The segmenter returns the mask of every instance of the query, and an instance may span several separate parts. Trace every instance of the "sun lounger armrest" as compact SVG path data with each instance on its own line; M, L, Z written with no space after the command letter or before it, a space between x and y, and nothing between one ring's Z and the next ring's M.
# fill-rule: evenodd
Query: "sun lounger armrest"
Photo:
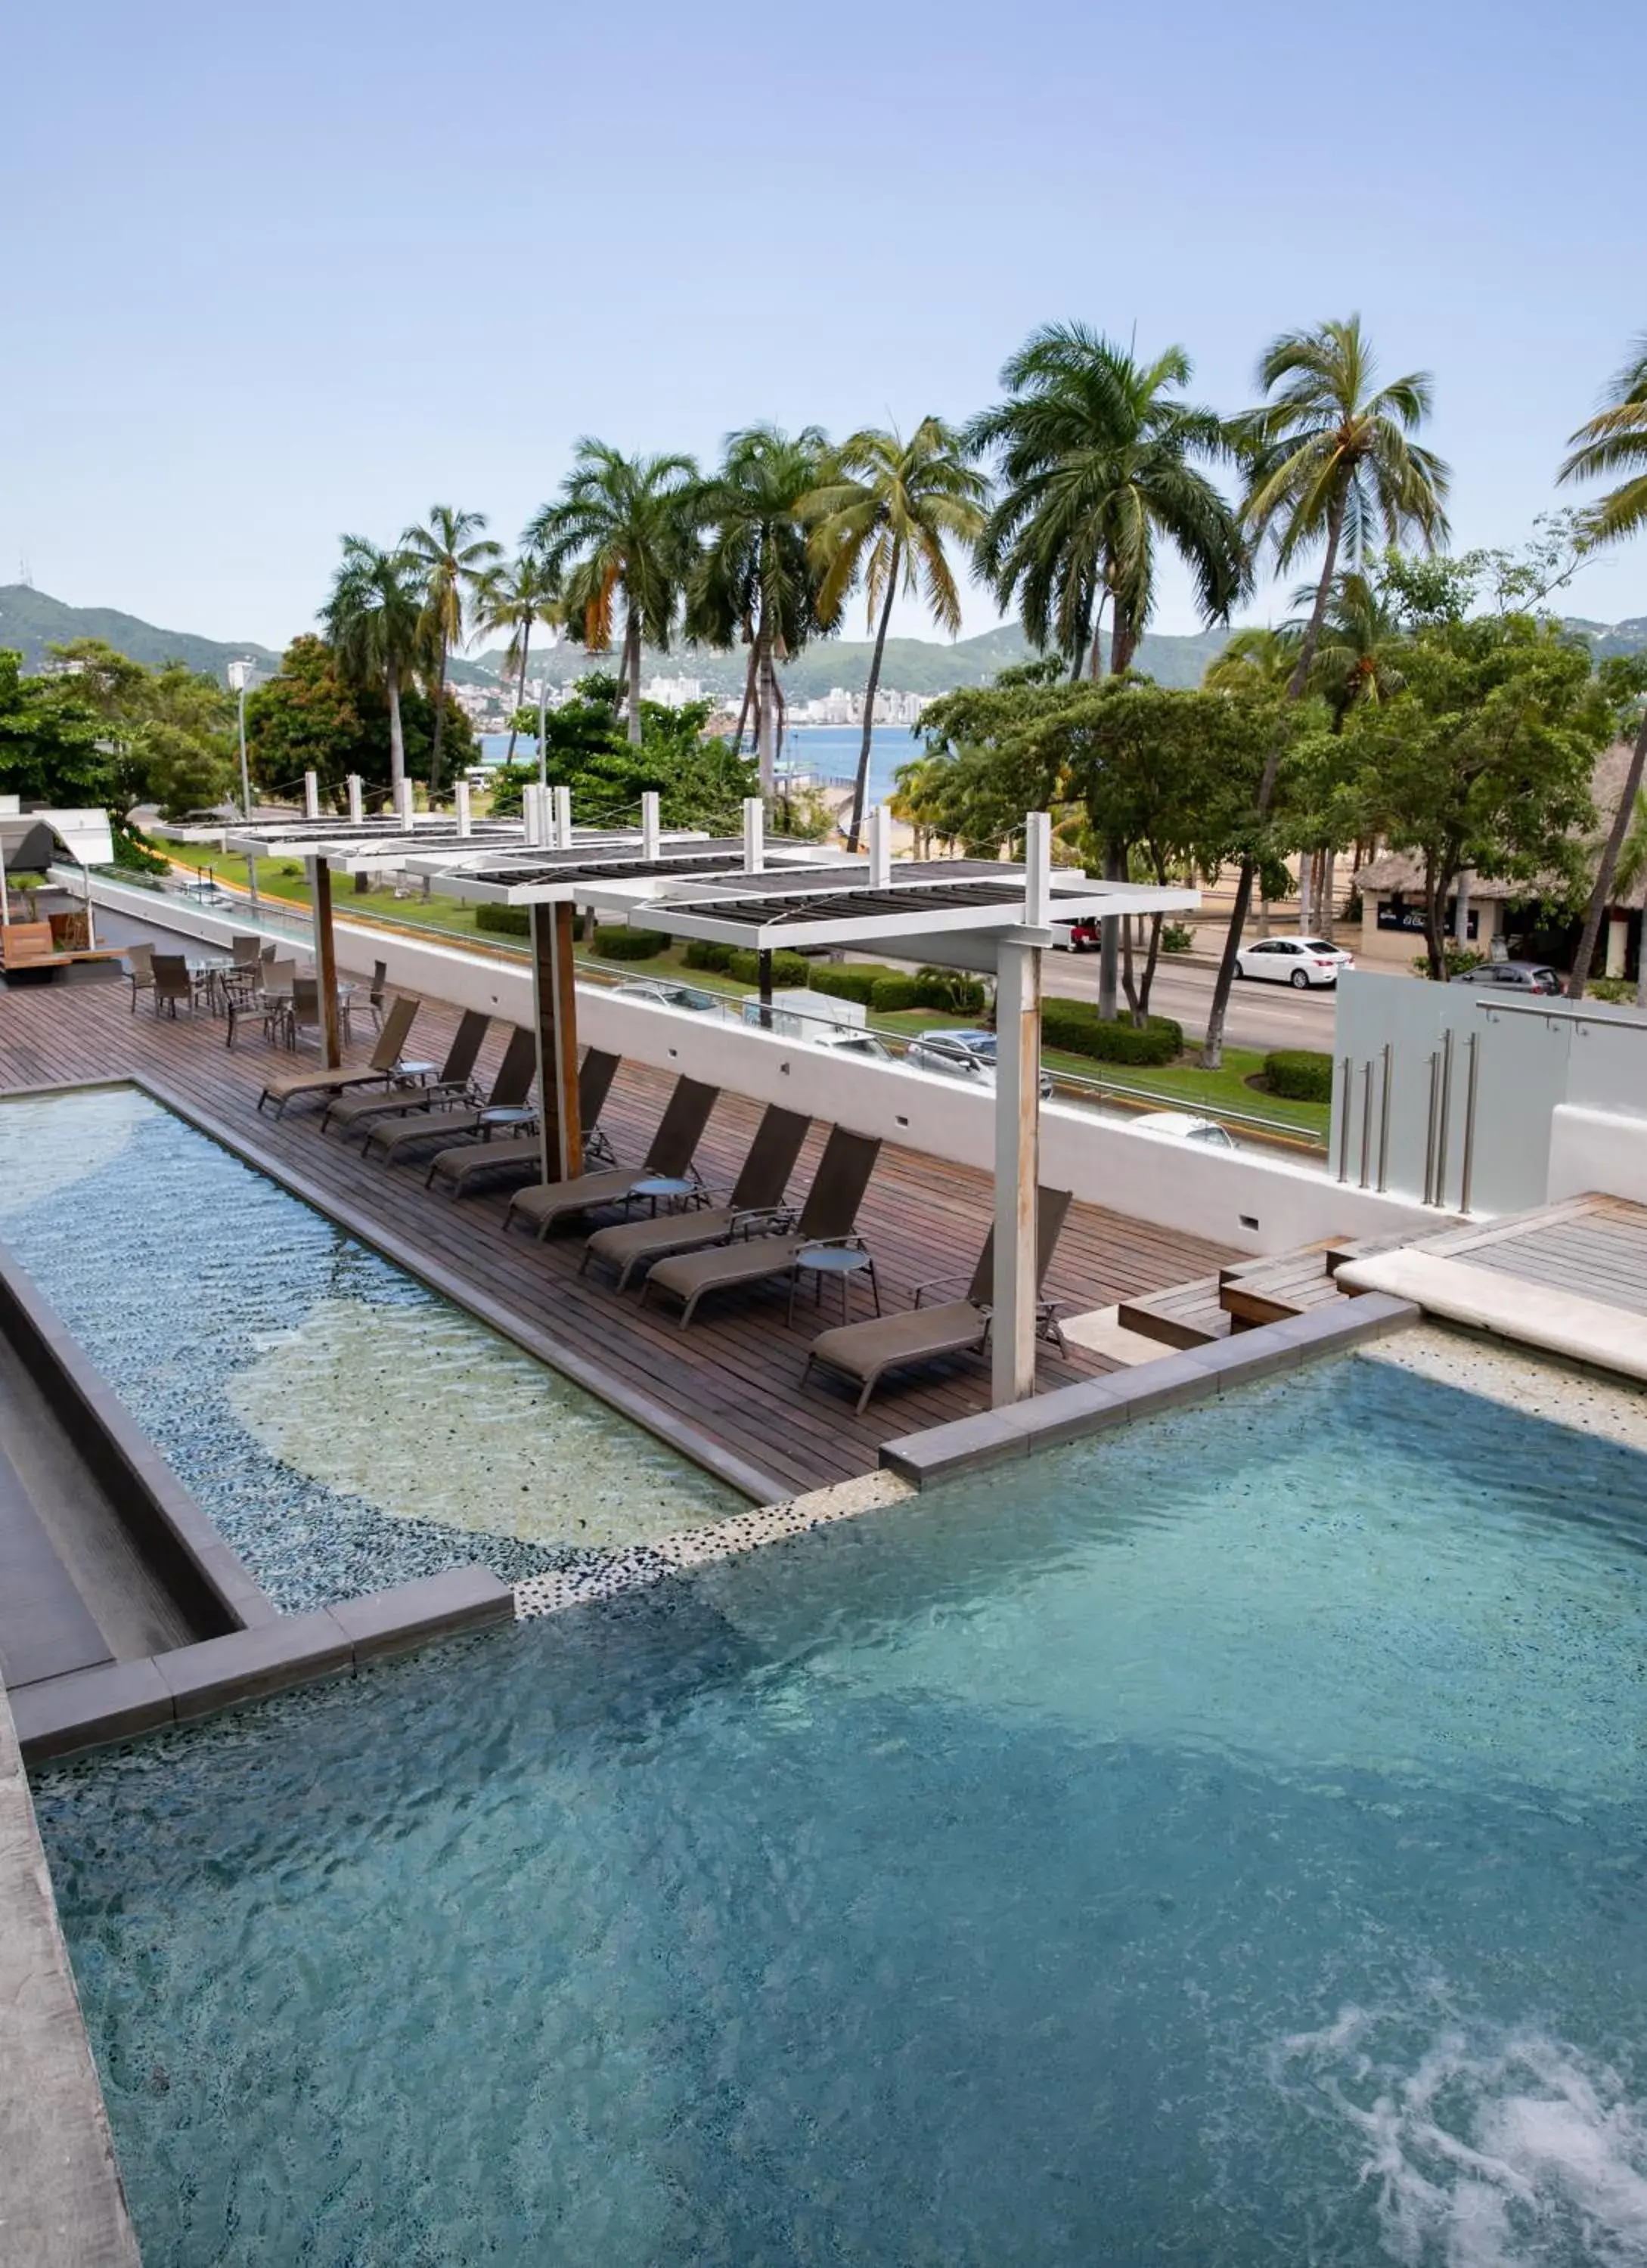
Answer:
M969 1284L971 1279L971 1271L957 1271L941 1277L925 1280L915 1286L912 1304L917 1309L926 1304L928 1296L947 1287Z
M794 1207L787 1204L779 1206L741 1211L734 1214L727 1233L727 1241L741 1236L784 1233L793 1229L799 1216Z

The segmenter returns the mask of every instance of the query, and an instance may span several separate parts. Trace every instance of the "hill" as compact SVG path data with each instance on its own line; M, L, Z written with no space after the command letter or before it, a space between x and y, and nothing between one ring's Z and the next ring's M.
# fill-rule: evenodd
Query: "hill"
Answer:
M162 630L114 609L73 608L25 584L0 585L0 646L22 652L26 673L38 671L48 659L48 646L82 638L100 638L129 659L151 667L176 659L193 669L223 677L228 661L246 656L270 670L278 667L278 655L252 641L228 644L189 633Z

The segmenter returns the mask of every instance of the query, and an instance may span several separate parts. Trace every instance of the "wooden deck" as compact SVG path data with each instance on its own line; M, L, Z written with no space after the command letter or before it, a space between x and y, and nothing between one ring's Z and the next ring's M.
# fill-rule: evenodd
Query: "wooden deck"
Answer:
M1422 1243L1418 1249L1511 1276L1531 1285L1570 1294L1638 1314L1647 1314L1647 1207L1605 1195L1587 1195L1480 1227L1454 1231Z
M688 1332L599 1278L577 1276L583 1239L569 1233L541 1245L522 1233L500 1234L505 1197L481 1194L457 1203L424 1188L421 1171L365 1161L357 1145L320 1134L316 1109L298 1104L280 1122L255 1109L265 1077L293 1067L293 1058L251 1036L228 1053L221 1020L156 1020L146 1003L130 1014L124 984L0 990L0 1091L142 1074L346 1209L363 1229L417 1250L476 1295L578 1351L615 1383L650 1397L742 1461L777 1498L871 1470L883 1440L986 1408L987 1370L975 1359L890 1384L860 1418L844 1388L800 1381L805 1343L820 1323L809 1307L787 1328L783 1289L715 1304ZM983 1174L886 1145L859 1219L875 1259L887 1310L908 1305L917 1283L950 1272L970 1273L990 1218L990 1182ZM1236 1256L1213 1243L1080 1204L1072 1208L1047 1287L1070 1314L1097 1308L1203 1276ZM670 1083L665 1074L625 1064L602 1121L621 1159L641 1155ZM728 1187L759 1117L757 1105L730 1094L719 1101L698 1161L712 1186ZM1047 1388L1113 1366L1074 1347L1067 1362L1043 1351L1040 1381ZM427 1002L417 1022L418 1051L437 1055L455 1022L455 1012ZM805 1188L825 1130L814 1125L791 1189ZM506 1034L495 1026L480 1068L489 1078ZM834 1286L827 1288L823 1322L838 1320Z

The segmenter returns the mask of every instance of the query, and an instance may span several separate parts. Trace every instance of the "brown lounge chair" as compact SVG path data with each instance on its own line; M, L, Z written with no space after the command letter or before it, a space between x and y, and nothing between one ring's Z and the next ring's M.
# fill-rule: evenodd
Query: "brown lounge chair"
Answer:
M265 1102L274 1101L278 1106L277 1116L282 1116L288 1102L305 1094L334 1094L355 1086L392 1086L406 1039L420 1004L417 995L400 995L395 999L366 1064L328 1070L310 1070L272 1079L263 1088L257 1105L260 1114Z
M472 1182L492 1179L503 1173L537 1174L542 1171L542 1141L536 1131L515 1138L459 1144L439 1152L431 1163L426 1177L426 1185L439 1178L449 1182L454 1199L461 1198ZM609 1052L590 1049L585 1054L579 1074L580 1110L586 1148L602 1139L596 1126L622 1058Z
M690 1324L698 1301L709 1292L745 1287L792 1270L797 1255L809 1246L843 1241L853 1236L858 1211L881 1147L881 1140L833 1128L794 1231L736 1240L704 1250L666 1257L653 1265L643 1285L642 1303L655 1286L683 1300L682 1329Z
M992 1226L964 1297L933 1306L924 1304L926 1295L959 1278L937 1278L917 1288L914 1307L901 1314L834 1327L820 1334L810 1345L802 1374L803 1383L815 1363L839 1373L860 1387L856 1410L863 1412L883 1375L890 1370L979 1351L987 1343L991 1329L993 1280L993 1229ZM1042 1189L1038 1191L1036 1291L1038 1299L1071 1202L1071 1193ZM1055 1335L1058 1329L1047 1310L1042 1326Z
M431 1141L450 1141L454 1136L480 1131L484 1110L522 1108L528 1101L535 1071L535 1040L528 1027L510 1027L510 1035L489 1094L480 1101L466 1105L460 1097L447 1108L403 1115L390 1120L375 1118L367 1129L365 1153L375 1152L391 1164Z
M445 1060L428 1084L416 1084L417 1074L434 1069L432 1065L400 1064L396 1069L408 1084L386 1092L339 1095L329 1101L321 1119L322 1133L336 1123L347 1134L357 1130L365 1134L373 1118L454 1105L469 1099L471 1076L491 1019L485 1012L469 1011L462 1014Z
M514 1192L504 1221L506 1231L517 1213L543 1238L559 1219L605 1206L626 1203L639 1184L653 1175L677 1181L690 1176L691 1160L721 1090L683 1076L677 1079L643 1160L639 1166L612 1167L564 1182L543 1182Z
M634 1270L668 1256L722 1242L732 1236L783 1226L780 1211L787 1183L810 1123L807 1115L772 1105L765 1110L726 1205L623 1222L598 1230L587 1240L579 1273L584 1273L593 1257L617 1268L617 1290L623 1292Z

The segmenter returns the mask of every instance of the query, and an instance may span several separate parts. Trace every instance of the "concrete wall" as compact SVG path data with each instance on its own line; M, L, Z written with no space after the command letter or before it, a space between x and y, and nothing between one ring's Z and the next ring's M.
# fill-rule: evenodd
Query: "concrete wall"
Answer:
M1042 1110L1043 1177L1050 1186L1069 1188L1078 1198L1260 1256L1330 1237L1363 1237L1437 1225L1437 1217L1414 1204L1337 1184L1329 1174L1292 1161L1160 1140L1068 1104L1052 1102ZM934 1074L821 1050L719 1019L663 1008L597 986L579 986L579 1013L583 1040L659 1069L690 1071L764 1103L771 1101L988 1172L993 1165L993 1097ZM340 917L336 929L339 968L354 976L384 959L390 984L522 1023L531 1021L531 983L526 962L492 959L454 946L351 925ZM223 939L245 920L186 909L188 933ZM122 910L138 910L129 902L144 893L121 893ZM143 911L159 918L151 895Z
M1647 1204L1647 1119L1563 1104L1553 1113L1547 1193L1551 1203L1596 1190Z

